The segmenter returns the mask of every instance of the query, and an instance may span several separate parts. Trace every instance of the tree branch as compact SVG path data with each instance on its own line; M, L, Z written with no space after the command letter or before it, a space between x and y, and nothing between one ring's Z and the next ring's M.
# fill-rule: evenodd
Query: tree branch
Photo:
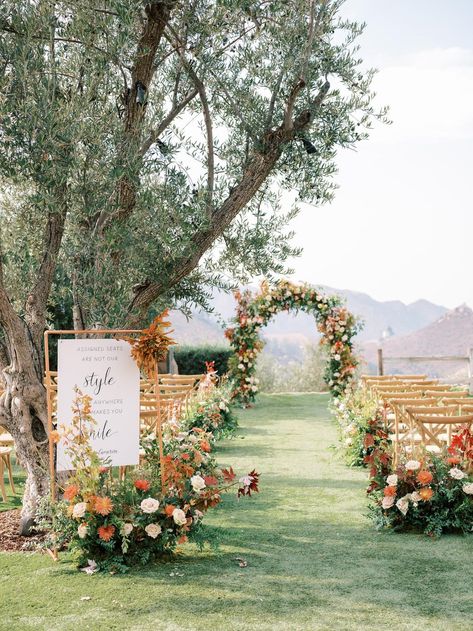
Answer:
M138 166L142 158L140 137L143 127L146 109L145 103L142 98L142 94L147 94L155 72L155 60L165 27L170 17L177 0L150 1L145 7L146 15L134 58L131 81L131 87L126 102L125 119L119 154L119 163L128 163L130 155L135 154L136 165L135 174L127 172L118 180L117 189L118 207L115 212L111 212L106 208L99 214L94 231L100 234L112 220L123 221L131 215L136 204L137 186L135 175L139 170Z
M67 193L65 184L59 188L63 199L59 201L63 207L59 212L50 212L43 239L43 257L36 278L36 282L27 299L25 307L26 313L26 320L35 344L39 348L41 344L41 337L46 326L45 315L50 293L56 270L57 261L63 237L67 212L67 206L64 198Z
M154 143L155 144L161 135L174 120L195 97L198 93L198 89L194 89L187 94L184 98L172 108L156 129L151 132L148 137L143 143L141 147L141 155L144 156Z
M289 96L284 117L284 127L288 130L290 129L293 121L293 114L296 100L301 91L306 86L307 76L308 64L316 32L315 23L315 7L317 3L317 0L311 0L310 5L309 22L307 40L301 62L300 73L299 79L297 81L294 85Z
M292 141L298 134L309 127L313 119L314 113L321 105L328 92L330 86L327 80L310 107L302 112L292 121L290 129L286 129L284 123L275 130L268 132L260 145L262 149L253 153L238 184L233 188L221 206L212 213L209 223L203 228L195 232L187 248L186 247L178 260L174 259L161 276L162 280L149 283L137 292L129 306L127 326L135 326L140 324L143 315L154 301L167 290L178 283L195 269L203 255L224 232L241 210L247 205L270 175L281 155L285 144Z

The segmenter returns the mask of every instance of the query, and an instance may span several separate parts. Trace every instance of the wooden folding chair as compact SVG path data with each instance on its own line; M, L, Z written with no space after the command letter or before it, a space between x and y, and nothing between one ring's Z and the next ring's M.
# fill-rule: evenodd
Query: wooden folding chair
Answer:
M16 493L14 485L12 468L11 464L11 460L12 448L8 446L0 446L0 490L2 497L3 501L6 502L7 498L4 480L4 476L5 468L7 469L10 486L14 495Z
M464 415L457 415L458 410L458 406L445 406L436 408L408 408L407 411L411 418L412 422L412 430L409 437L412 453L415 449L415 445L422 445L422 447L431 451L441 451L450 444L453 434L465 426L471 428L473 421L473 414Z
M387 425L394 448L394 458L396 464L399 456L401 443L405 442L405 438L412 430L410 418L407 412L407 407L428 407L437 405L437 400L433 398L412 398L412 392L409 396L389 399L388 403L389 407L392 411L392 414L387 414Z
M440 390L432 390L430 389L425 391L425 396L430 396L435 397L439 399L446 399L450 398L454 399L466 397L468 396L468 391ZM473 398L471 398L472 403L473 402Z

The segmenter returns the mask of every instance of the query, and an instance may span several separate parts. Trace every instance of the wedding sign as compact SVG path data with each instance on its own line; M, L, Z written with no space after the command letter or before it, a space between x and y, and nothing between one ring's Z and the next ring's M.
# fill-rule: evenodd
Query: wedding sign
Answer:
M92 396L92 408L91 413L96 422L92 432L91 446L108 465L113 466L135 465L139 464L140 388L140 379L139 370L131 355L131 348L128 342L109 339L58 340L58 376L57 409L58 428L62 425L69 426L72 418L72 409L77 387L83 394ZM63 440L58 443L57 454L57 471L64 471L72 468Z

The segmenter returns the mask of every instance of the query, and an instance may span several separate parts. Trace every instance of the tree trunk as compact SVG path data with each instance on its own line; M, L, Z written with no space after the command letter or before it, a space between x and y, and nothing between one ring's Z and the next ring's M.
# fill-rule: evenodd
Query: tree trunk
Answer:
M3 372L6 384L6 388L0 399L0 422L13 437L18 461L27 474L21 514L20 534L25 535L30 534L30 530L33 523L39 498L47 494L50 489L48 448L46 391L34 368L32 349L20 348L22 342L15 341L15 353L11 364ZM18 356L24 356L29 352L31 356L31 363L24 367Z

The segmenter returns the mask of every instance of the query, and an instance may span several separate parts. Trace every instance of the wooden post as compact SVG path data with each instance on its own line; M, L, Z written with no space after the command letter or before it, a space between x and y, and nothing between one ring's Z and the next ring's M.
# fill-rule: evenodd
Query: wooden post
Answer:
M470 394L472 394L473 396L473 348L470 348L469 351L468 355L469 359L468 372L469 384L469 388Z
M382 376L384 374L383 357L383 352L382 348L378 348L377 354L378 356L378 375Z

